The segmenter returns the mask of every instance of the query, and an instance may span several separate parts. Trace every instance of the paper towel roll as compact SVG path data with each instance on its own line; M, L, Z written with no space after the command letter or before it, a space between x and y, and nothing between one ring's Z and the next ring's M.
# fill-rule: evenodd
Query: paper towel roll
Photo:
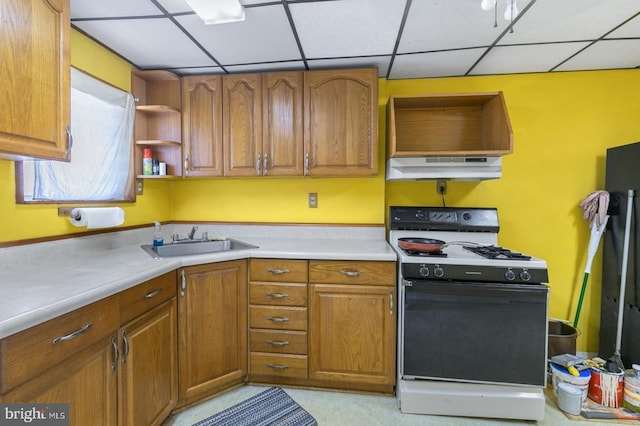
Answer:
M124 222L124 211L118 207L102 207L100 208L74 208L71 212L69 220L72 225L78 227L86 227L89 229L113 227L120 225Z

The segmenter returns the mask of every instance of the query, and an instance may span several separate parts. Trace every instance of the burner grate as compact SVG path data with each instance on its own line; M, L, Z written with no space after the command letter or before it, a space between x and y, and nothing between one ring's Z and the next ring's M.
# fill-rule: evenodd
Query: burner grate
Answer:
M530 256L504 248L499 246L463 246L463 248L474 253L489 259L504 260L530 260L532 256Z
M403 252L409 256L416 257L447 257L447 254L440 250L439 251L427 252L416 251L414 250L401 249Z

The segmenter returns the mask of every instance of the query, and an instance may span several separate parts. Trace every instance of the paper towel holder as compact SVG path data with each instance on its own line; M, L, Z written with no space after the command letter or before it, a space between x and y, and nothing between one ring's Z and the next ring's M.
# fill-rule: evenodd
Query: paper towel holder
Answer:
M73 216L74 219L78 220L80 219L79 215L73 215L72 213L74 209L79 208L77 207L59 207L58 210L58 216L64 217L63 216L69 217Z

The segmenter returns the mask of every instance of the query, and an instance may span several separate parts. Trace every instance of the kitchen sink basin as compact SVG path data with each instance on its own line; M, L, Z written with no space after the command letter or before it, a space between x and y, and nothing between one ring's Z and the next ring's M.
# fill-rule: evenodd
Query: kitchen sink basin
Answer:
M259 247L257 246L228 238L217 240L205 240L183 241L160 246L146 245L140 247L147 252L152 257L157 259L161 258L178 257L201 254L251 249Z

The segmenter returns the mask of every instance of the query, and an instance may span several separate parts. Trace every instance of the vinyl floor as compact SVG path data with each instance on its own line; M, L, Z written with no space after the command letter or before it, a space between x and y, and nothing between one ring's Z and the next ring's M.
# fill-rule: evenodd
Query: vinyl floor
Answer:
M456 417L404 414L399 411L395 397L375 395L312 390L282 387L286 392L318 421L319 426L376 426L449 425L453 426L464 425L482 426L503 425L535 425L546 426L557 425L580 426L612 425L608 423L594 421L581 421L569 420L558 408L555 403L547 398L544 421L527 421ZM189 426L199 421L240 402L264 390L263 386L248 385L238 387L176 413L164 422L164 426Z

